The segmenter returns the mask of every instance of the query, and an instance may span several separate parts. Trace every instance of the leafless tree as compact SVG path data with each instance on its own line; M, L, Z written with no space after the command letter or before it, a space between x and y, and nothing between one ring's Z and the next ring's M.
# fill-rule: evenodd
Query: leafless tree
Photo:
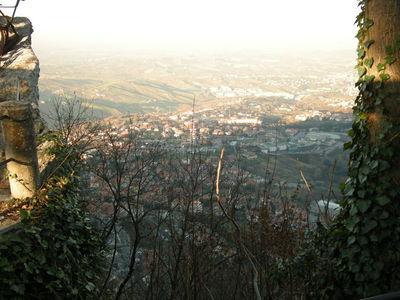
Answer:
M284 187L274 176L276 163L267 172L263 183L252 182L250 174L244 170L240 152L219 157L212 153L203 152L201 139L191 140L188 148L175 147L173 142L164 144L154 139L148 139L145 132L141 132L133 119L127 119L123 129L104 122L92 124L84 116L87 108L73 101L60 99L55 105L54 123L64 141L81 151L87 167L80 175L85 186L83 197L94 221L102 231L104 240L109 246L110 254L99 298L109 298L109 290L115 299L270 299L277 298L294 299L300 295L301 285L289 267L287 280L277 289L276 281L271 275L280 262L292 259L298 250L304 237L305 228L303 211L293 203L291 196L284 192Z

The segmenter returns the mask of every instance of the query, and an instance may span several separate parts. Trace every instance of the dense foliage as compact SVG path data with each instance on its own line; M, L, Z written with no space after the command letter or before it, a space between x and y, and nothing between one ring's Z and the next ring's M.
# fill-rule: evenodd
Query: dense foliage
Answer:
M345 149L350 149L349 178L343 186L344 198L341 203L342 211L329 233L329 250L335 270L335 280L331 285L332 292L331 296L339 299L370 296L400 289L400 226L399 209L400 187L396 182L395 175L398 171L395 163L398 149L398 133L400 129L400 119L391 117L390 103L394 98L400 99L400 95L387 87L396 83L390 82L391 75L386 71L391 66L400 63L397 59L400 51L400 35L393 44L385 44L385 57L373 57L370 50L377 41L371 39L367 32L375 25L376 21L369 19L365 12L369 1L360 1L361 11L356 21L359 27L357 36L359 40L357 69L359 74L358 86L359 92L354 109L355 120L349 133L352 138L351 142L345 144Z
M40 190L35 198L25 203L20 203L22 221L13 232L0 236L0 299L49 299L55 297L59 299L88 299L95 298L98 292L96 285L100 273L103 256L102 242L99 235L91 226L78 200L79 194L76 173L76 157L73 150L63 146L56 137L56 142L51 150L57 154L58 159L57 170L44 187Z

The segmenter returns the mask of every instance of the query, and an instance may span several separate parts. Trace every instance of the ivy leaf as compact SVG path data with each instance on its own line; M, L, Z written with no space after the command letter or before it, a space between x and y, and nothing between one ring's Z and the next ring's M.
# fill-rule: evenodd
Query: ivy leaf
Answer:
M345 196L349 196L349 197L353 195L354 191L354 188L351 188L347 191L346 192Z
M387 197L385 196L379 196L381 197L377 197L376 200L377 201L379 205L383 206L389 203L390 201L391 200Z
M364 24L367 29L369 29L374 23L374 21L370 19L366 19Z
M392 46L386 46L385 49L385 53L388 55L392 55L396 52L395 51Z
M343 145L343 150L347 150L352 148L352 142L348 142Z
M375 228L376 228L378 224L375 220L371 220L369 221L365 224L365 225L362 230L362 233L365 234L369 232Z
M352 263L350 267L350 271L354 273L358 273L360 270L360 266L358 264L354 263Z
M381 74L379 75L381 79L385 81L390 79L390 75L388 74Z
M355 216L357 214L358 210L356 206L352 206L352 208L350 210L350 214L351 216Z
M361 120L366 120L367 118L367 114L365 113L361 113L356 117Z
M382 262L376 261L374 264L374 268L379 271L383 270L384 268L384 264Z
M373 234L374 235L370 235L370 240L373 242L378 242L378 240L379 240L377 236Z
M356 240L356 237L353 235L352 235L348 237L347 244L349 245L353 244Z
M360 59L364 59L364 58L366 54L366 52L364 48L359 48L358 51L358 58Z
M396 60L397 59L391 56L387 56L389 57L385 57L385 59L384 59L387 64L392 65Z
M361 213L365 213L367 211L371 204L371 200L359 200L357 203L358 208L360 209Z
M391 166L391 164L388 164L390 163L384 160L380 160L380 162L379 171L381 172L390 168Z
M363 282L365 277L362 273L357 273L355 276L355 280L359 282Z
M365 67L359 67L357 68L359 77L361 77L366 74L367 70Z
M361 184L367 181L367 176L363 174L358 174L358 180L359 180Z
M359 236L358 239L358 241L360 245L364 245L368 244L368 239L364 236Z
M24 284L12 284L10 288L18 294L23 295L25 291L25 287Z
M369 68L371 68L374 62L374 59L373 58L369 58L364 60L364 64Z
M386 66L385 68L385 64L379 63L377 66L378 71L380 71L385 70Z
M95 285L92 283L90 282L86 284L85 288L89 291L93 291L95 289Z
M378 93L378 97L382 99L384 99L389 96L389 93L383 90L380 90Z
M368 85L369 84L375 79L375 76L373 75L366 75L365 77L365 81Z
M359 22L364 18L364 14L366 14L362 11L357 15L356 20L354 24L355 24ZM359 6L361 5L359 2Z
M387 219L389 217L389 213L386 211L382 211L382 212L379 218L382 219Z
M371 169L374 169L378 167L379 166L379 162L376 160L375 160L371 163L369 164L371 165L369 165Z
M369 97L373 96L373 93L371 91L367 91L364 93L365 97L369 98Z
M364 43L364 45L368 50L369 48L369 47L376 41L372 40L368 40L368 41Z
M28 220L31 216L31 211L29 210L20 209L19 212L20 218L23 220Z
M357 33L356 38L361 42L363 41L365 37L366 31L362 29L360 29Z
M348 223L347 221L346 227L348 230L352 232L354 229L357 223L361 221L360 217L356 216L352 216L354 217L349 218Z

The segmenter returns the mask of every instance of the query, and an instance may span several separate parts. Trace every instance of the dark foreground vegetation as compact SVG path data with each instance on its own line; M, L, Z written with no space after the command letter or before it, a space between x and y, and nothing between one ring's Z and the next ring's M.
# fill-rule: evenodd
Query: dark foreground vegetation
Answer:
M400 290L400 223L399 212L400 184L399 161L396 156L399 152L400 40L400 7L397 0L362 0L360 4L362 13L357 17L359 46L358 51L359 93L354 110L355 120L349 134L352 140L344 146L351 151L347 181L342 186L343 194L339 216L332 220L329 209L319 211L319 222L310 222L310 204L299 199L303 185L289 193L274 177L274 167L266 168L263 182L249 181L240 163L240 155L225 155L223 148L217 157L200 151L201 142L193 139L186 151L167 152L162 144L145 141L136 132L129 132L122 138L117 138L107 124L93 124L82 119L82 106L70 103L56 105L54 119L58 131L48 135L53 141L52 151L57 155L55 167L37 196L23 203L16 203L21 209L22 223L14 233L0 237L0 289L2 298L117 299L356 299Z

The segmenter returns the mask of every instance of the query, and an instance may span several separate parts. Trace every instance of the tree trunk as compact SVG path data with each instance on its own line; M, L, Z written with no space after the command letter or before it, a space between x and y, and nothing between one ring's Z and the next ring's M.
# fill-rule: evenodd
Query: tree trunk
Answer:
M371 137L371 143L379 143L380 140L379 135L384 133L385 121L394 122L400 118L400 47L399 43L400 39L400 0L369 0L366 5L365 18L375 23L369 28L363 43L370 41L374 41L373 45L366 49L366 59L373 59L374 62L370 69L367 66L367 75L371 75L375 76L376 80L383 80L380 76L389 75L389 79L383 81L382 91L386 92L389 94L382 102L382 104L375 105L375 107L368 117L368 127ZM393 161L393 175L397 184L400 184L400 159ZM394 151L400 154L400 145L398 136L400 132L393 132L390 138L394 144ZM369 99L363 99L368 102Z
M356 19L360 29L357 35L359 40L357 69L360 77L357 85L360 91L354 109L355 120L349 133L352 138L351 142L345 144L345 149L351 149L349 165L348 179L344 187L344 198L341 203L342 209L329 234L332 261L337 272L332 298L352 298L367 297L400 290L400 205L400 42L400 0L360 0L362 11Z

